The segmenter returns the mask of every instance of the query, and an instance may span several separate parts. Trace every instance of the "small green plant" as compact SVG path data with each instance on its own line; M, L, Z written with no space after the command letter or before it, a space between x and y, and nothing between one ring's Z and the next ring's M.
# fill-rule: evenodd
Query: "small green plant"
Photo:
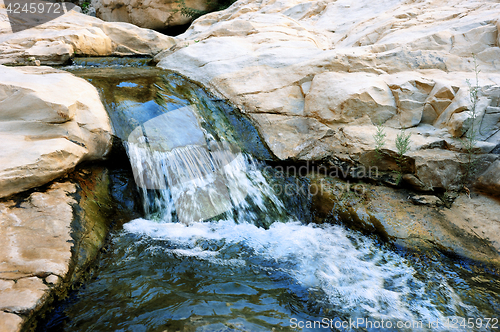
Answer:
M395 172L396 172L397 176L396 184L399 185L401 181L403 176L404 166L406 159L405 154L410 150L411 140L411 133L407 133L403 128L397 135L395 141L397 152L396 158L395 158L398 168Z
M84 1L80 4L81 10L82 8L82 13L87 14L89 10L90 5L90 1Z
M376 163L377 162L382 158L382 154L381 150L385 145L386 141L386 137L385 128L382 123L378 123L376 126L376 131L373 137L375 141L375 151L376 157L375 155L375 160L372 161L372 163Z
M473 56L475 76L476 81L474 87L468 78L466 81L469 89L469 96L471 104L470 111L469 109L471 125L462 139L460 139L463 149L465 152L465 167L462 178L462 187L467 193L469 190L466 186L474 172L475 164L477 163L476 152L476 145L478 141L478 129L475 124L477 116L478 93L480 89L479 82L479 70L475 55Z

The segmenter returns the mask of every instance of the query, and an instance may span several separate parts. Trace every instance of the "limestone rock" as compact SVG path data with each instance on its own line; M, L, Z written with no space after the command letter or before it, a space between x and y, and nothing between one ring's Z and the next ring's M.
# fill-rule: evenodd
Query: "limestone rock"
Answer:
M0 312L0 332L16 332L20 330L21 328L22 322L22 318L18 315L1 311Z
M20 69L0 66L0 142L0 198L42 185L74 168L80 161L102 159L111 148L111 128L107 114L101 103L96 89L87 82L68 73L45 67L25 67Z
M93 17L79 13L73 10L58 18L33 28L12 34L4 8L0 7L0 64L30 64L29 58L34 58L42 64L57 65L63 64L76 55L98 56L125 55L143 55L152 56L163 50L173 45L173 38L169 37L148 29L143 29L127 23L109 23Z
M6 311L19 314L26 314L42 305L44 299L47 295L48 288L39 277L33 277L18 279L12 286L1 291L0 306L0 310Z
M173 0L163 1L151 1L147 2L120 0L93 0L91 3L96 10L96 16L104 21L113 22L128 22L143 28L160 30L172 26L187 24L191 21L191 18L181 13L181 5L177 2ZM203 0L188 0L183 2L186 7L199 11L205 11L209 9L208 2Z
M476 184L477 189L500 197L500 160L496 160L484 173L480 175Z
M405 190L396 190L382 186L366 184L349 185L349 183L338 179L317 175L311 177L311 186L315 186L314 191L320 194L313 196L313 205L318 214L318 221L335 221L355 229L376 233L386 240L413 249L430 248L500 267L500 206L496 200L485 196L472 194L471 198L464 194L457 198L450 209L444 208L436 196L413 197ZM417 197L419 204L414 204ZM430 204L421 204L423 201Z
M473 2L464 0L412 2L397 0L382 3L365 0L347 3L330 0L277 2L270 0L259 1L241 0L224 11L211 13L196 20L186 32L176 38L176 45L156 55L160 67L174 70L212 89L216 95L229 99L253 119L275 156L280 159L334 159L341 156L355 167L373 161L375 145L369 136L374 132L374 124L382 124L388 129L412 128L412 151L429 150L411 158L423 166L427 161L435 167L453 166L450 170L434 169L431 177L415 169L417 180L435 188L450 189L460 165L461 137L473 128L478 134L478 153L489 153L500 144L499 92L500 88L500 45L498 38L500 4ZM481 88L475 115L471 111L470 88L467 81ZM396 151L388 138L387 159L393 158ZM473 53L479 66L479 81L476 82ZM365 138L352 140L355 135ZM418 143L427 140L427 145Z
M68 272L68 268L71 257L71 247L70 224L73 217L72 207L68 204L76 202L66 194L73 193L77 190L73 184L54 184L48 193L33 193L26 202L22 203L19 208L12 208L13 202L9 201L0 204L0 211L1 229L0 236L2 245L0 249L0 278L13 280L33 276L45 277L51 274L63 276Z

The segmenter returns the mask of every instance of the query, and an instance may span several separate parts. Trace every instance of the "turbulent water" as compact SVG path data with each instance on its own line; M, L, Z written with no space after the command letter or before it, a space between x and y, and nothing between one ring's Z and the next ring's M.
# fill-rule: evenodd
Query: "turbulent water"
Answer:
M198 110L195 115L199 122L190 137L178 136L194 144L177 144L175 133L155 137L161 119L145 118L144 125L121 131L130 138L127 147L136 182L142 193L145 216L127 223L113 234L109 248L91 279L67 300L39 327L39 331L276 331L280 330L327 331L489 331L500 329L500 283L497 278L467 264L439 255L407 256L382 243L341 226L306 222L297 202L308 200L306 196L277 196L273 188L277 185L284 185L286 180L241 150L227 137L243 137L220 130L220 121L207 126L211 118L225 118L219 113ZM113 85L130 87L135 81L115 80ZM167 122L178 121L177 115L171 113ZM119 103L113 101L108 108L121 109ZM191 113L181 121L192 121ZM143 102L151 109L151 99ZM154 116L163 115L155 107ZM195 137L198 129L203 136ZM181 84L177 76L176 87Z

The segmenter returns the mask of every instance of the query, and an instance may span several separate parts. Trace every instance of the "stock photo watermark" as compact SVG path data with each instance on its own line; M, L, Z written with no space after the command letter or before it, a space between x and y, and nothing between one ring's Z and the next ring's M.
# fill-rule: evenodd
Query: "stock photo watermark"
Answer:
M441 319L437 319L433 321L426 322L418 320L388 320L380 319L380 320L365 318L351 318L344 320L324 318L318 321L302 320L294 318L290 319L290 327L294 329L312 328L315 329L358 329L362 328L367 329L378 329L382 330L391 329L408 329L414 331L434 329L451 329L456 330L479 329L483 328L487 329L496 330L500 329L499 318L480 318L449 317Z
M42 1L38 0L4 0L4 3L8 18L11 28L14 33L35 27L44 24L63 15L72 10L77 10L79 7L72 3L68 2Z

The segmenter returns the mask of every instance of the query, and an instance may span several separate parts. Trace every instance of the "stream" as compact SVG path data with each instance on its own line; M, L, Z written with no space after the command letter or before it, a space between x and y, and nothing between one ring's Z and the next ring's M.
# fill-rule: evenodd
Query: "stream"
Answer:
M92 83L99 91L116 133L124 142L143 203L142 217L117 226L112 232L110 242L88 281L64 300L39 324L37 331L362 331L500 331L500 279L471 263L434 253L417 256L383 242L375 236L364 235L341 224L314 224L314 213L308 209L311 197L299 189L307 188L308 180L279 173L268 163L273 159L252 123L223 100L213 97L200 87L177 74L150 67L145 59L82 58L66 69ZM292 196L275 190L285 185L294 187Z

